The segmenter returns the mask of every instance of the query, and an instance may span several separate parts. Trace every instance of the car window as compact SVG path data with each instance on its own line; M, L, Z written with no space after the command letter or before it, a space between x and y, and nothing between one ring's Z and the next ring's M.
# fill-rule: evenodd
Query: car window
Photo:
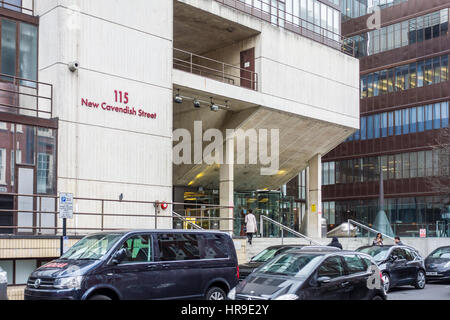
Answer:
M174 234L158 234L158 242L160 255L159 257L160 261L194 260L200 259L200 253L198 239L198 235L192 234L180 234L176 233Z
M330 257L325 260L319 268L318 273L318 277L324 277L336 278L344 275L344 269L340 257Z
M202 234L201 237L203 243L205 255L205 259L226 258L230 257L230 251L226 240L223 236L215 234Z
M397 248L395 249L394 249L391 255L392 256L397 256L399 260L402 259L406 259L406 255L403 249Z
M254 257L252 259L253 262L265 262L274 257L278 249L274 248L267 248L265 249L259 253Z
M377 265L368 258L363 256L364 257L361 257L364 262L365 262L366 268L367 269L374 265Z
M450 247L441 247L443 248L439 248L432 252L430 255L431 258L435 258L440 259L438 258L446 259L450 259Z
M411 250L407 249L403 249L407 261L413 261L415 259L415 255Z
M306 277L315 270L322 259L322 256L317 254L306 254L286 253L275 257L271 260L256 270L255 269L255 273L261 273L297 277L302 278Z
M367 268L365 264L361 258L359 256L355 255L344 255L343 257L348 269L349 273L350 274L354 274L364 272L366 272Z
M150 235L136 235L129 238L123 243L122 248L124 248L128 251L127 258L123 259L122 263L137 263L148 262L152 261L152 243Z

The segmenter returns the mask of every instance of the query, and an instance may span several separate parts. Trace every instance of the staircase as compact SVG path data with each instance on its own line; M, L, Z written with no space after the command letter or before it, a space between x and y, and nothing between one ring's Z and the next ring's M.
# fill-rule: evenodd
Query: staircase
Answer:
M305 239L301 238L266 238L254 237L252 241L252 246L247 243L246 250L247 261L249 261L252 257L256 255L268 247L277 245L286 244L284 245L291 244L307 245L311 244ZM329 239L314 239L317 241L324 244L327 244Z

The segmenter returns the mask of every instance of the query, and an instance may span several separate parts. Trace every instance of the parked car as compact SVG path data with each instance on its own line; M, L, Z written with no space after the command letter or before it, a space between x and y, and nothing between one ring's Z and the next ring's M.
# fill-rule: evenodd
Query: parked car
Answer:
M274 246L271 246L265 249L250 259L249 263L239 264L240 278L241 282L244 279L257 268L269 260L278 255L290 249L295 248L300 248L306 245L278 245Z
M0 266L0 300L7 300L7 286L8 285L7 278L7 274Z
M227 294L238 282L239 273L236 253L231 236L221 232L174 230L140 230L132 231L100 233L88 236L79 241L60 258L40 267L30 275L25 292L25 300L42 299L104 300L186 299L201 299L216 300L225 299Z
M444 280L450 280L450 246L444 246L446 247L441 247L433 251L425 260L426 273L427 281Z
M425 262L417 250L411 247L403 245L394 245L390 246L367 246L356 249L359 252L366 253L374 258L382 273L385 290L386 292L395 287L406 285L411 285L418 289L424 289L426 282Z
M319 246L301 245L291 244L289 245L278 245L269 247L265 249L252 258L248 263L241 264L239 265L240 275L240 281L244 280L249 274L266 262L282 253L284 253L290 250L294 250L298 249L303 250L308 250L323 251L321 250L330 251L337 251L341 250L335 247L323 246Z
M339 250L332 251L297 250L293 249L275 257L258 268L236 287L230 291L228 298L234 300L384 300L388 298L384 291L380 272L375 262L370 256L357 252Z

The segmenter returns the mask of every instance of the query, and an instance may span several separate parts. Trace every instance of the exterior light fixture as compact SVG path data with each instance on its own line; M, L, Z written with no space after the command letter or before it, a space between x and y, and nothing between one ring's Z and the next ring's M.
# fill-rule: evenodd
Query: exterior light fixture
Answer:
M201 107L201 103L198 99L194 99L193 102L193 104L195 108L199 108Z
M179 93L179 89L176 91L178 92L175 96L174 98L174 102L180 104L183 102L183 98L181 97Z
M220 109L218 105L216 105L213 101L211 96L211 103L210 107L211 111L217 112Z

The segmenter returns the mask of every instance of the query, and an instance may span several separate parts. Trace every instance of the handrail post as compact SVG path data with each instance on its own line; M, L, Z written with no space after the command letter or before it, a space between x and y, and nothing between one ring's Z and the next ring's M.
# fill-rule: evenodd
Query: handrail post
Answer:
M104 201L102 198L101 211L101 230L104 231Z
M193 73L193 55L194 54L190 53L190 73Z
M263 222L263 214L261 214L260 217L260 235L262 239L264 235Z

